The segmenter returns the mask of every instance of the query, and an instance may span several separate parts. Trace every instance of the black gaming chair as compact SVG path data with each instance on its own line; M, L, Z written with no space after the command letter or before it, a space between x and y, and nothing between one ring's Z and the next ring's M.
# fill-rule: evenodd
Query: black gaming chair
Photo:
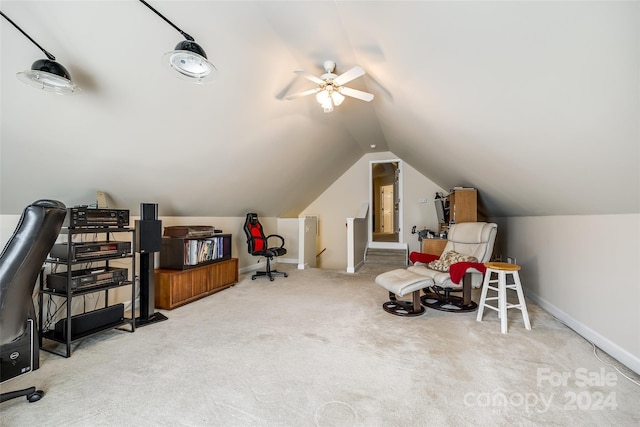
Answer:
M39 346L35 310L32 297L34 288L44 262L59 234L66 212L66 206L60 202L51 200L39 200L25 208L14 233L5 246L0 256L0 382L4 382L39 368ZM30 402L38 401L44 395L43 391L31 387L27 389L1 393L0 402L23 396Z
M262 256L266 257L266 271L257 271L252 277L253 281L259 276L267 276L272 282L274 279L273 275L281 274L285 277L289 277L287 273L271 269L270 261L275 257L284 255L288 252L284 247L285 242L283 237L279 235L273 234L265 236L262 226L259 221L257 213L247 213L246 220L244 226L244 230L247 236L248 250L251 255L258 256ZM268 241L273 238L279 239L281 245L270 247Z

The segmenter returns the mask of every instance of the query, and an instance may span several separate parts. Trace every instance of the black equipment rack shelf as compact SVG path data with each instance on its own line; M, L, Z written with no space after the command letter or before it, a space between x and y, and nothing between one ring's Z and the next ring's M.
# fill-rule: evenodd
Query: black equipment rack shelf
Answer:
M118 304L109 305L109 290L126 286L131 286L131 303L135 303L136 293L136 268L134 228L124 227L87 227L73 228L63 227L60 236L65 236L68 249L67 259L49 258L44 262L53 265L62 265L66 267L67 282L65 291L45 287L44 268L40 274L40 291L38 296L39 308L39 342L40 348L51 353L68 358L72 355L71 343L106 330L116 328L128 332L135 332L135 311L131 310L129 317L125 316L117 321L101 324L97 327L74 333L72 329L72 302L73 298L99 292L104 292L104 305L102 309L98 308L85 311L82 315L113 307ZM110 256L93 257L80 260L72 260L71 247L68 243L73 241L73 235L104 234L107 242L119 242L110 238L111 233L131 233L130 241L132 245L130 253ZM118 281L84 288L72 289L71 283L74 266L92 263L100 263L100 267L109 268L109 261L131 259L131 280ZM59 297L65 300L61 303L65 306L66 315L59 320L66 319L64 332L54 329L44 330L44 302L45 294L50 298ZM46 348L42 346L44 338L53 341L66 345L66 350L63 354L55 349ZM127 325L129 328L119 328ZM48 318L52 313L47 313Z

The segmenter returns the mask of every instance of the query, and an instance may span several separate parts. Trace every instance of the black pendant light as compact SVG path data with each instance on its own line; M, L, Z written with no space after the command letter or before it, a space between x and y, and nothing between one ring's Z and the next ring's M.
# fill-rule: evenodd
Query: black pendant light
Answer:
M48 59L41 59L34 62L30 70L17 73L19 80L34 87L59 94L71 94L81 91L71 80L69 72L60 64L55 61L55 57L44 49L16 24L2 12L0 10L0 14L43 52Z
M186 40L179 42L173 51L167 52L164 56L164 63L173 70L177 72L179 77L197 84L211 83L217 74L217 69L212 63L208 61L207 56L203 48L196 43L193 37L183 31L161 14L144 0L139 1L146 6L168 23L184 36Z

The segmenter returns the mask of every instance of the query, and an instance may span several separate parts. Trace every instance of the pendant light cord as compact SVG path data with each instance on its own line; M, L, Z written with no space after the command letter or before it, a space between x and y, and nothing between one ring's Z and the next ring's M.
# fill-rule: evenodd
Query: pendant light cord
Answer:
M169 24L173 27L188 40L191 41L195 41L194 38L182 30L170 21L145 1L144 0L140 0L140 2L147 6L150 9Z
M10 23L17 29L35 45L46 55L49 60L54 61L55 61L55 57L50 53L48 52L43 48L24 31L8 17L2 12L0 10L0 15L1 15Z

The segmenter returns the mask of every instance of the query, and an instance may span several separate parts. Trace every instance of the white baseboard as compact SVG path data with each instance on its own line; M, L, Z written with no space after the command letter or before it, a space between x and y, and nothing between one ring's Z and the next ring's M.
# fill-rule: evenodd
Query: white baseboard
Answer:
M243 274L246 273L256 271L260 269L265 264L261 263L257 263L246 267L239 268L239 273Z
M347 269L347 273L354 273L358 271L364 264L364 260L361 261L353 267L348 267Z
M640 375L640 358L630 353L626 350L570 316L566 313L557 307L533 293L529 292L526 296L537 304L543 309L553 315L580 335L588 340L627 367Z

